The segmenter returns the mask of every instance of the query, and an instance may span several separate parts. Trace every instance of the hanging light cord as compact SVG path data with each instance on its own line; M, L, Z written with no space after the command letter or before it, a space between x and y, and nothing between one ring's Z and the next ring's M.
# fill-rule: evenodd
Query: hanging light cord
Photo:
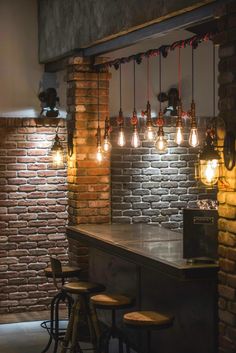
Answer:
M194 49L192 46L192 101L194 101Z
M98 128L100 128L100 106L99 108L100 103L100 99L99 88L100 84L99 83L99 71L98 73L98 80L97 84L98 92L98 97L97 101L98 107L98 117L97 121L98 125Z
M133 81L134 89L134 111L136 111L136 67L135 65L136 63L134 59L133 64L133 77L134 83Z
M150 88L149 86L150 84L149 79L150 81L149 72L149 57L147 57L147 99L149 102L150 96Z
M161 53L159 56L159 91L161 94L162 90L162 83L161 68ZM160 112L162 109L162 103L161 99L159 100L160 104Z
M212 41L213 45L213 117L215 117L215 47L213 42Z
M119 72L120 76L120 110L121 112L122 102L122 80L121 69L121 65L120 63L120 68Z
M179 48L178 57L178 79L179 83L178 81L179 98L181 101L181 93L182 95L181 88L181 73L182 75L181 70L181 48Z

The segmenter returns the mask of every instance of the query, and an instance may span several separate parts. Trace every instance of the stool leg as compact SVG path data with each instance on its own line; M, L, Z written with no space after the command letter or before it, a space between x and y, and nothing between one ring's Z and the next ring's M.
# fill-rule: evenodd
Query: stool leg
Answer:
M149 330L147 330L147 353L151 353L151 331Z
M76 353L77 348L78 348L80 352L80 349L78 341L78 334L79 318L79 314L81 306L81 298L78 298L75 309L73 325L72 330L71 348L71 352L74 353Z
M69 320L66 332L64 339L62 343L62 346L61 353L66 353L69 342L72 335L73 325L74 321L75 313L77 303L76 301L73 305L71 314Z

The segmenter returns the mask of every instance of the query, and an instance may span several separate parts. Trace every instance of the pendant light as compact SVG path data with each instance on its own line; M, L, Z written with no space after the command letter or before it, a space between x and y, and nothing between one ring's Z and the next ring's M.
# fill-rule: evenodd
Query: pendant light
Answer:
M133 81L134 89L133 91L134 95L134 107L133 114L131 120L131 122L133 129L131 140L131 145L133 148L137 148L139 147L141 143L138 131L138 120L136 110L136 79L136 69L135 71L136 63L134 59L133 64L133 77L134 83Z
M213 186L217 183L220 176L220 156L215 146L215 129L209 128L206 135L205 145L199 156L198 168L197 173L197 178L200 179L203 184L209 187ZM213 115L215 118L215 48L213 42Z
M164 122L162 108L161 103L162 105L161 99L159 100L160 104L159 114L157 120L158 131L157 134L157 138L155 142L155 146L158 152L166 152L167 146L168 146L167 141L165 137L163 128L164 124ZM161 94L162 90L162 86L161 67L161 52L159 55L159 91Z
M156 133L152 122L151 113L151 106L149 101L150 97L149 86L149 73L150 75L149 68L149 57L147 57L147 100L146 111L142 113L144 114L142 115L146 115L146 120L145 135L145 139L151 142L152 141L154 141Z
M194 48L192 45L192 93L191 112L191 125L189 139L189 145L195 148L196 147L199 145L199 139L197 126L196 117L196 108L194 98Z
M101 142L101 136L100 119L100 101L99 96L100 98L99 91L99 71L98 73L98 80L97 84L98 94L97 106L98 104L97 110L98 108L97 119L97 135L96 133L97 139L97 146L96 159L98 163L101 163L103 159L103 156Z
M122 80L121 63L119 68L120 80L120 105L119 116L117 117L117 121L119 128L118 136L118 140L117 142L120 147L121 147L125 146L126 142L124 130L124 119L122 109Z
M110 133L110 126L109 119L110 118L106 117L105 122L105 128L103 144L103 150L105 153L109 153L111 151L112 147L110 140L109 131Z
M54 141L51 149L52 159L52 164L54 168L62 168L64 165L64 152L62 144L60 139L58 135L58 134L57 130L56 133Z
M181 56L181 48L179 48L178 65L178 78L179 84L179 98L177 110L176 130L175 137L175 141L179 146L183 141L183 128L182 115L182 111L181 92L181 64L180 60Z

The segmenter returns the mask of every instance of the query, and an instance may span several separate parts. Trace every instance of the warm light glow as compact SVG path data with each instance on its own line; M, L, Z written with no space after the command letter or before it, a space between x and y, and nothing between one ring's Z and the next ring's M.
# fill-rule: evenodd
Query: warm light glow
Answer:
M175 141L179 146L183 141L183 130L182 132L183 128L181 127L176 127L176 130Z
M102 149L100 145L98 146L97 147L97 151L96 158L98 163L101 163L103 159Z
M155 144L156 149L160 152L165 152L167 148L167 141L164 136L161 135L157 137Z
M125 135L124 132L123 128L120 128L120 130L118 134L118 140L117 142L120 147L123 147L126 143Z
M64 163L63 158L63 154L62 150L56 150L52 152L52 162L54 167L59 168L59 167L63 167Z
M203 183L208 186L211 186L216 184L219 178L219 161L216 159L212 160L200 160L200 178Z
M137 130L134 130L133 134L132 132L131 142L131 146L135 148L138 148L140 145L141 144L138 132Z
M112 148L112 146L110 142L108 137L106 137L105 139L104 137L103 146L103 151L106 153L110 152Z
M145 135L145 139L149 141L154 141L155 137L155 132L153 127L151 126L147 126L149 127L146 127Z
M190 146L195 147L197 147L199 145L199 141L198 132L197 128L191 128L189 138L189 142Z

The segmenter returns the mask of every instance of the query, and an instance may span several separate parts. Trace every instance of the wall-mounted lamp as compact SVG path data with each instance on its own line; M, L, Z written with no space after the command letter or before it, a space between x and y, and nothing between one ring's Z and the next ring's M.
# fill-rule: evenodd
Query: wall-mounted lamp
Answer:
M55 138L51 149L52 159L52 161L53 167L58 168L62 168L64 165L64 150L60 139L57 132L56 133Z
M57 103L59 102L59 97L57 96L57 92L55 88L49 88L44 91L40 93L39 93L38 97L41 102L42 109L40 115L40 116L49 117L58 117L59 113L59 111L57 107Z

